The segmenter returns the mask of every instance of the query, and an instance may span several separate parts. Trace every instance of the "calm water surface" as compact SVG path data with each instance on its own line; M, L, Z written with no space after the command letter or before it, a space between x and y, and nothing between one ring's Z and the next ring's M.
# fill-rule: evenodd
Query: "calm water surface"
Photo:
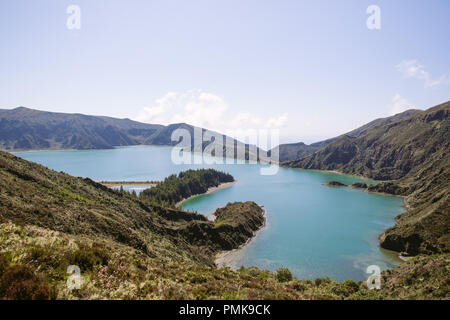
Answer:
M191 168L210 167L231 173L237 181L233 186L208 195L199 196L183 203L183 209L194 210L208 216L213 213L215 209L233 201L246 201L251 200L265 207L267 216L267 225L250 244L243 249L230 263L231 267L254 266L273 271L280 267L288 267L299 279L310 279L328 276L335 280L364 280L368 275L364 272L369 265L378 265L382 269L390 268L399 263L395 255L379 248L377 236L394 223L394 217L403 211L401 198L371 194L349 188L333 188L322 185L330 180L336 180L348 184L363 180L352 176L323 172L280 168L276 175L264 176L259 174L260 165L252 164L226 165L175 165L170 161L171 147L139 146L137 147L122 147L110 150L65 151L49 151L20 153L16 154L25 159L39 163L58 171L63 171L76 176L89 177L95 180L124 181L140 181L161 180L167 176Z

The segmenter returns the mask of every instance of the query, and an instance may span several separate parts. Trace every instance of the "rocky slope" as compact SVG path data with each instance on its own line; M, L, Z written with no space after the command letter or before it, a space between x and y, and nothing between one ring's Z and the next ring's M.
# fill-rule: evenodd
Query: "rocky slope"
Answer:
M334 170L345 173L361 175L374 179L391 181L367 188L370 191L405 196L410 207L408 211L398 217L398 224L385 232L381 238L381 245L386 248L411 254L439 252L450 252L450 210L449 205L450 171L450 101L399 121L371 129L359 137L344 136L336 140L324 148L311 155L283 164L288 167L309 169Z

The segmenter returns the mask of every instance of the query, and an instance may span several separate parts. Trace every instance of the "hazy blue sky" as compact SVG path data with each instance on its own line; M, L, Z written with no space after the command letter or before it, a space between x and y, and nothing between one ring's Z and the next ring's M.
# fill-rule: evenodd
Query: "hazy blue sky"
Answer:
M187 122L219 130L230 127L281 127L282 141L312 141L346 132L375 118L387 116L410 105L422 109L450 100L450 1L382 1L378 0L330 1L254 1L238 0L118 1L108 0L34 1L2 0L0 4L0 108L23 106L45 110L125 117L150 122ZM71 30L66 27L67 7L73 3L81 8L81 30ZM373 4L381 8L381 30L370 30L366 27L367 7Z

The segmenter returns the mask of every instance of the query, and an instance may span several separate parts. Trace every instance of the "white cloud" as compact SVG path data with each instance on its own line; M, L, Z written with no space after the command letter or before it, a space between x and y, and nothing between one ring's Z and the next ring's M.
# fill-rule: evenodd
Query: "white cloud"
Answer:
M395 94L392 100L390 107L390 115L393 115L406 111L406 110L415 108L415 106L407 100L406 99L402 97L397 93L398 94Z
M257 116L253 115L249 112L243 111L245 112L240 112L228 122L228 127L233 129L234 128L257 128L261 127L263 120Z
M220 119L223 114L228 107L220 97L212 94L202 92L198 90L193 90L182 93L170 92L166 94L161 98L157 99L154 106L143 108L135 120L143 122L155 123L160 124L166 124L184 122L197 126L209 128L215 125Z
M406 78L413 78L418 79L424 81L424 85L426 88L430 87L434 87L448 82L448 79L444 75L437 79L433 79L429 73L425 70L424 66L420 65L417 60L404 60L395 67Z
M287 122L288 118L287 113L284 113L284 114L277 117L273 117L268 120L267 123L267 127L271 129L275 129L284 127Z
M196 126L217 131L222 133L229 129L261 129L265 128L278 129L284 127L288 119L287 113L266 119L260 117L247 111L242 111L237 113L233 112L222 98L214 94L204 92L200 90L190 90L188 91L179 93L175 92L170 92L166 94L161 98L156 100L153 106L143 108L135 120L142 122L167 125L167 124L184 122Z

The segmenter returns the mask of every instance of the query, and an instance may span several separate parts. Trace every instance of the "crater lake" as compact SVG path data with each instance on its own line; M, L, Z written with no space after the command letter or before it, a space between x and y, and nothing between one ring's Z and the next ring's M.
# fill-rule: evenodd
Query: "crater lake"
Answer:
M254 201L265 208L267 221L265 226L249 244L229 255L226 264L234 268L254 266L273 271L281 267L288 267L298 279L313 279L317 277L328 277L340 281L348 279L363 280L367 278L366 270L369 265L377 265L383 270L394 266L400 263L395 253L379 248L378 237L385 229L395 224L394 217L404 210L402 198L368 193L357 189L328 187L323 185L328 181L335 180L348 184L360 181L370 183L375 182L353 176L319 171L279 168L278 173L274 175L260 175L261 164L247 164L175 165L171 160L172 147L146 146L135 146L101 150L83 150L39 151L14 153L22 158L39 163L49 168L76 176L87 177L97 181L149 181L162 180L168 176L188 169L211 168L232 174L237 182L231 186L210 194L197 196L186 201L181 205L184 210L196 211L210 217L217 208L235 201ZM194 154L197 159L202 155Z

